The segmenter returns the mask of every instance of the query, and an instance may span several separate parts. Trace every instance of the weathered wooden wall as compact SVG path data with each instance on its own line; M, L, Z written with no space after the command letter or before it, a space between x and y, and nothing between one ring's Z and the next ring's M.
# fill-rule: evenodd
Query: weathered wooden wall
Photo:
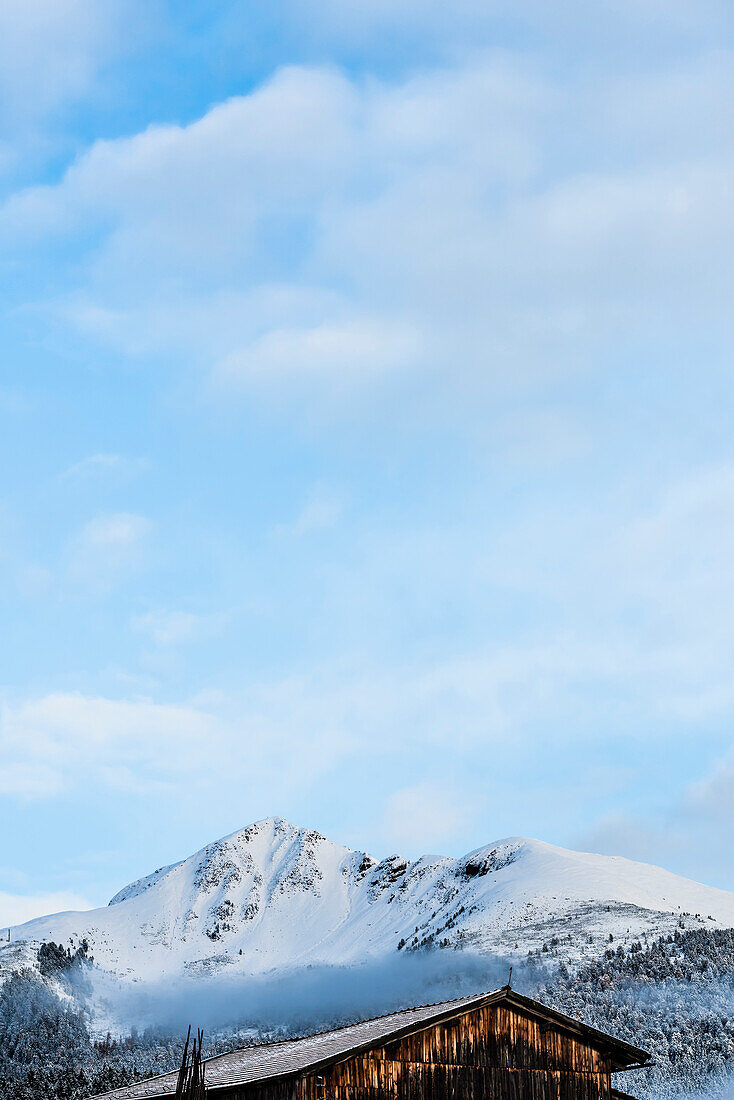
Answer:
M326 1096L331 1100L518 1100L610 1100L610 1059L582 1040L503 1005L485 1007L449 1023L435 1025L419 1033L351 1057L323 1072ZM245 1086L227 1093L227 1100L317 1100L316 1074Z
M610 1061L585 1042L505 1006L489 1006L446 1024L442 1024L347 1060L325 1074L327 1096L336 1100L374 1100L377 1095L402 1100L593 1100L610 1100ZM297 1100L316 1100L313 1083L304 1081Z

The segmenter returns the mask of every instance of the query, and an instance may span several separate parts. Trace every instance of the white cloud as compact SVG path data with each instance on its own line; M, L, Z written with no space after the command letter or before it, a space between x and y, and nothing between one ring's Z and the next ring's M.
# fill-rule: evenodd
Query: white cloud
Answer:
M63 471L60 476L63 480L70 479L80 479L103 474L113 474L125 476L137 473L146 468L146 462L141 459L131 459L119 454L107 453L97 453L86 457L74 463Z
M0 943L3 938L3 930L26 922L35 918L58 912L90 910L93 906L87 899L75 893L66 891L36 895L20 895L0 892Z
M276 330L263 335L247 348L230 353L218 368L217 374L223 381L247 383L262 381L271 384L305 375L336 375L345 378L400 369L416 364L421 354L421 342L417 333L406 326L379 320L349 322L342 324L326 324L299 330Z
M505 739L511 730L519 741L533 737L525 728L528 718L568 711L574 679L581 674L577 655L557 645L540 649L490 653L412 668L350 668L340 664L312 668L310 672L248 685L222 698L174 704L58 693L3 707L0 719L0 790L28 798L52 796L83 783L139 791L173 789L184 780L202 792L215 784L223 798L231 790L269 791L272 799L296 786L304 792L314 780L364 753L385 758L427 746L460 754ZM586 665L596 659L586 651Z
M0 713L0 792L28 799L49 797L80 787L174 796L185 787L203 799L262 797L265 790L272 799L296 786L301 789L355 751L355 735L343 713L350 696L334 684L329 697L322 698L317 680L293 678L249 687L236 695L176 703L158 703L145 699L116 699L59 692L13 705L6 703Z
M112 0L100 5L91 0L34 0L33 4L19 0L4 0L0 7L0 129L11 138L16 150L33 139L33 130L49 116L56 114L88 93L94 86L104 63L118 51L125 37L122 31L123 20L132 16L135 4L126 0Z
M113 275L108 263L118 264L125 280L137 255L139 276L151 287L162 272L177 269L188 278L232 277L257 245L252 235L268 217L296 215L325 194L338 190L353 169L353 112L359 105L349 81L329 71L285 69L252 93L215 106L200 119L187 126L154 126L130 138L97 142L68 169L59 185L35 187L15 195L5 207L2 229L8 240L18 240L23 231L39 237L77 232L88 222L106 230L104 249L97 262L100 277Z
M734 290L729 263L734 227L729 197L734 179L734 149L717 144L716 157L697 138L697 120L709 118L710 97L700 95L676 153L661 147L654 162L643 155L653 135L679 115L676 105L695 74L684 68L669 77L677 93L662 91L638 125L640 153L629 157L626 120L611 109L625 88L614 78L592 88L548 84L526 59L481 54L394 84L349 79L329 69L285 68L247 96L234 97L187 126L154 126L130 138L97 142L55 183L12 196L0 211L0 238L6 251L37 249L61 234L77 240L83 262L74 266L75 290L44 307L95 336L145 356L165 348L240 387L327 392L336 385L381 384L392 374L417 365L445 373L455 389L459 379L547 378L602 360L621 331L638 343L706 323L729 330L721 308ZM560 165L554 157L558 133L595 127L599 111L610 119L610 140L620 163L609 163L590 139L583 166ZM716 89L734 100L734 83L717 66Z
M80 537L81 544L92 549L103 549L113 547L127 547L138 543L151 527L148 520L141 516L129 513L119 513L113 515L97 517L87 523L82 530Z
M329 70L285 69L250 95L229 100L187 127L156 126L132 138L97 143L72 166L58 185L30 189L11 198L0 212L0 238L8 249L26 249L28 244L95 231L76 290L51 309L90 332L144 355L167 344L233 383L277 389L344 386L372 381L417 365L476 368L477 343L490 337L502 309L467 330L468 290L476 298L471 256L490 270L498 264L483 194L529 178L537 157L537 125L548 97L537 80L501 58L475 61L466 71L441 72L393 87L353 82Z
M4 705L0 717L0 790L29 798L52 794L92 779L114 789L158 789L201 764L206 746L213 750L220 735L219 723L210 714L192 707L133 700L116 700L72 694L57 693L14 706Z
M635 710L648 716L649 730L672 728L706 736L712 721L734 714L734 699L730 671L734 639L734 620L728 595L734 588L734 472L729 462L715 462L663 477L633 470L622 481L616 470L610 480L596 481L592 495L567 507L535 498L520 507L499 527L477 539L486 549L482 570L473 582L513 594L521 606L546 609L536 621L534 641L545 638L551 651L556 637L568 646L569 669L578 661L577 686L593 684L598 699L614 697L632 722ZM462 559L466 572L472 559L460 545L460 534L442 550L447 561Z
M594 499L594 524L584 514L554 516L560 531L534 514L488 539L482 529L412 531L409 535L365 533L360 540L360 556L346 571L329 576L328 597L367 636L396 577L414 615L444 614L435 601L450 579L452 599L487 599L486 580L532 604L554 601L564 610L536 624L531 636L520 632L457 654L351 665L346 658L263 683L247 683L217 702L173 705L55 696L9 708L4 722L13 747L2 755L0 787L38 796L56 793L72 781L71 759L84 759L101 783L122 785L170 782L169 759L179 728L201 731L201 739L220 746L208 761L200 755L195 734L181 766L187 776L201 769L204 783L227 767L227 783L239 776L241 753L247 752L247 782L272 782L274 790L287 789L299 768L303 783L364 752L388 756L419 746L462 754L512 741L528 750L552 727L567 746L624 735L624 728L645 729L646 743L695 736L705 745L710 735L701 716L730 714L734 708L728 657L733 639L729 613L715 592L729 590L729 541L734 538L734 482L727 467L714 467L677 482L633 511L614 512L609 501ZM131 627L164 648L196 639L219 622L183 609L157 609L133 617ZM341 501L330 492L316 486L290 524L275 533L300 536L338 521ZM105 517L91 527L90 546L102 555L133 542L139 525L124 517ZM630 605L643 609L650 630L639 633L619 611ZM542 564L533 549L540 523L544 530ZM452 575L457 559L462 561L461 588Z

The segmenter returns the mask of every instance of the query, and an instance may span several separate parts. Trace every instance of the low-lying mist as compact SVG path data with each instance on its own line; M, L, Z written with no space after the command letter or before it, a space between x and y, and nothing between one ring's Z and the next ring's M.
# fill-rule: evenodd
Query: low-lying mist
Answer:
M500 956L476 956L462 952L443 952L430 955L400 955L389 960L372 961L356 967L309 966L285 973L230 977L222 974L132 983L118 982L99 972L93 978L95 998L121 1031L151 1027L179 1033L191 1023L205 1028L209 1033L226 1029L252 1029L265 1035L311 1032L423 1003L440 1001L495 989L507 983L511 964ZM545 974L538 966L514 963L512 985L522 992L531 993Z

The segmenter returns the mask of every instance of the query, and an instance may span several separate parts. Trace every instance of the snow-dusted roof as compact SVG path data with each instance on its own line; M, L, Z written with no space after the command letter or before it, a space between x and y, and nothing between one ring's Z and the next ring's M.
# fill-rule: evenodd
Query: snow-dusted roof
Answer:
M205 1081L208 1090L227 1089L258 1081L317 1071L360 1051L412 1033L492 1003L507 1001L520 1010L552 1021L558 1026L581 1034L592 1045L602 1048L611 1055L614 1069L622 1069L647 1061L647 1053L544 1006L505 987L497 991L404 1010L306 1037L246 1047L207 1059L205 1063ZM104 1095L115 1100L150 1100L175 1093L179 1071L175 1071L114 1090Z

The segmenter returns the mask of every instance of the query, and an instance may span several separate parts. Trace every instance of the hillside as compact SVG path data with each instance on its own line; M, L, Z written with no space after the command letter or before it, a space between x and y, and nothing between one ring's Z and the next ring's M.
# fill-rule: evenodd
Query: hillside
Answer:
M215 842L181 862L160 869L120 890L106 907L82 913L63 913L40 918L13 929L13 944L0 950L0 977L32 963L39 943L51 941L77 946L85 940L98 966L122 978L153 979L166 975L231 973L256 974L313 964L346 965L424 947L463 948L479 954L525 955L552 940L562 944L563 957L573 963L600 956L611 938L619 944L684 928L734 927L734 894L704 886L655 867L619 858L574 852L523 837L500 840L458 858L424 856L412 863L396 855L380 862L278 818L269 818Z

